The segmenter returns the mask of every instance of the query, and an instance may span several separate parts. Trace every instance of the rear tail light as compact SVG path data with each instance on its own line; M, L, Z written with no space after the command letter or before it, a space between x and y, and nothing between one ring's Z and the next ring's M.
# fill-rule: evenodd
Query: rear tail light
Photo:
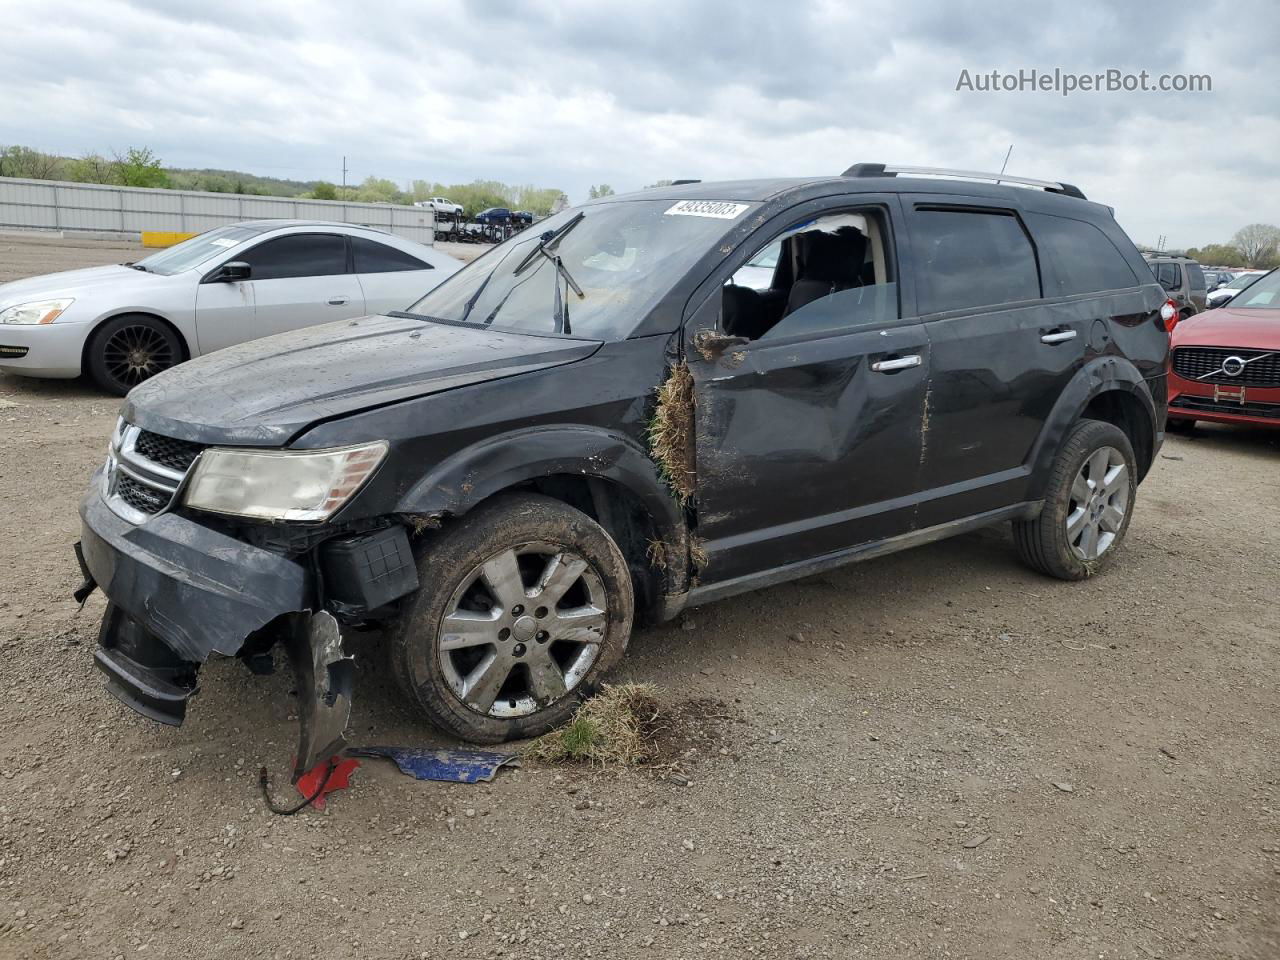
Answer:
M1179 315L1176 303L1171 299L1165 302L1160 309L1160 316L1167 332L1171 333L1179 320Z

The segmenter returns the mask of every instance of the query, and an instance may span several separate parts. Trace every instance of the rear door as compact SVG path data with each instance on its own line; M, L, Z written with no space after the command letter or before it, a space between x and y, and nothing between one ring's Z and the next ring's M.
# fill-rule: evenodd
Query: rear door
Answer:
M910 240L910 262L903 270L914 282L918 307L930 340L932 361L928 400L928 428L923 441L922 484L926 492L919 513L919 526L926 527L1007 507L1023 498L1029 476L1028 455L1064 385L1082 364L1090 324L1078 311L1056 309L1042 288L1037 251L1020 211L999 200L929 194L904 197Z
M254 305L254 321L246 337L243 332L219 328L212 319L198 318L200 343L205 350L245 340L327 322L361 316L366 313L363 290L350 268L346 236L341 234L316 232L289 234L268 239L235 257L251 265L250 279L243 284L251 288Z
M419 299L443 278L443 273L434 269L431 265L404 251L373 239L354 235L350 237L354 270L364 296L366 312L377 315L393 310L404 310Z
M1197 312L1203 312L1207 306L1207 295L1208 291L1206 278L1199 264L1194 262L1189 262L1185 264L1189 290L1188 297Z
M898 285L894 224L895 197L861 197L840 204L837 197L805 204L761 227L723 269L735 272L787 231L811 224L817 218L850 214L876 221L877 261L865 284L834 292L791 309L755 339L728 338L720 349L708 334L724 335L722 316L728 292L743 290L740 283L715 289L700 305L686 329L688 362L694 384L697 534L709 558L700 580L708 585L807 560L910 531L918 488L921 427L929 365L929 340Z

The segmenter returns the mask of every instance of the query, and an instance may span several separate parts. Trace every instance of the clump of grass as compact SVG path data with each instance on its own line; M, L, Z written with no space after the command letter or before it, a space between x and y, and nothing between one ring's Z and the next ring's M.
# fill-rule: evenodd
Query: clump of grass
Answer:
M654 685L629 683L618 685L604 685L600 693L583 703L568 724L533 741L526 752L529 757L547 763L584 763L604 765L636 766L648 762L656 756L655 738L658 731L660 711Z
M648 543L646 551L646 557L651 566L660 570L665 570L667 566L667 554L665 542L659 539L651 539Z
M706 551L704 541L700 538L695 536L691 536L689 546L690 558L697 572L704 571L709 562L709 557Z
M696 486L693 413L694 393L693 378L686 363L673 366L668 377L658 389L658 403L648 429L650 447L653 457L680 504L684 505L695 494Z

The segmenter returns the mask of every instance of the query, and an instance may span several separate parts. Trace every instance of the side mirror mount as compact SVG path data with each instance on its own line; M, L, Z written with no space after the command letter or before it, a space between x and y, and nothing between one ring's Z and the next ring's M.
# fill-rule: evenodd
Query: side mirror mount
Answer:
M222 265L218 272L213 279L220 282L236 282L249 280L251 276L251 266L247 262L239 261L231 261Z

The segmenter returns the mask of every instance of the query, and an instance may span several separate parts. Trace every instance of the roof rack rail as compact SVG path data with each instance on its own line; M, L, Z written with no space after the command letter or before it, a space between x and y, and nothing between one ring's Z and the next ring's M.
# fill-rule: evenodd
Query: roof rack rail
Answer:
M1033 187L1082 199L1087 199L1079 188L1069 183L1034 179L1003 174L939 168L890 165L874 163L857 163L845 170L841 176L855 178L878 177L890 177L899 175L916 176L929 176L994 181Z

